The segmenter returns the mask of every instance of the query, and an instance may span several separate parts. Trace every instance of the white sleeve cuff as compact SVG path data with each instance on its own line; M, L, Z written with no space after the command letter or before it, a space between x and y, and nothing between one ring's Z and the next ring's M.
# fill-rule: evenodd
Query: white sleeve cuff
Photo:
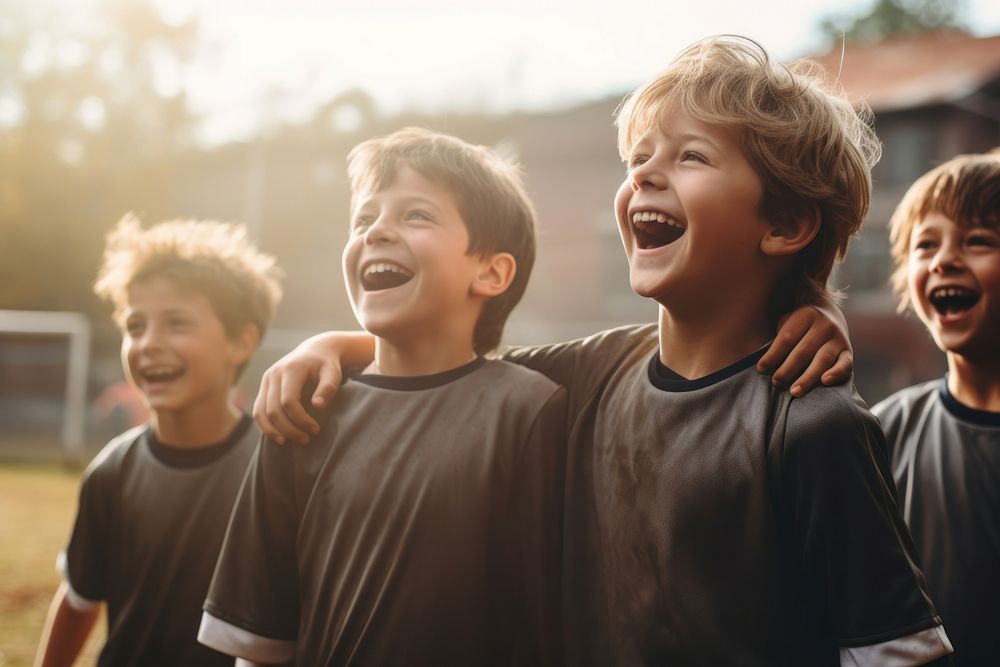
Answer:
M100 605L101 600L91 600L84 597L74 590L69 578L68 573L67 559L65 552L61 552L57 558L56 568L62 576L66 584L65 600L72 609L78 612L87 612Z
M296 641L276 639L255 634L218 618L207 612L203 612L197 638L199 642L220 652L244 659L243 664L249 663L279 664L291 661L295 657Z
M842 667L910 667L922 665L952 653L954 649L942 626L939 625L920 632L873 645L858 647L840 648L840 663Z

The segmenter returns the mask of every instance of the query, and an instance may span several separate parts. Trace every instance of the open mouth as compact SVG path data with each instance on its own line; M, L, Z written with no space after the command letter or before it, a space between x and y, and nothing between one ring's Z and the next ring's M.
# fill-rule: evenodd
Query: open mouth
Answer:
M928 297L929 302L940 315L955 315L963 313L971 309L980 299L980 293L963 287L941 287L931 291Z
M668 245L679 239L686 232L686 227L679 221L661 212L655 211L641 211L631 214L631 220L637 245L641 249L654 249Z
M184 371L183 367L177 366L151 366L140 370L140 375L143 380L150 383L165 382L171 381L180 377Z
M362 271L361 282L362 288L367 291L379 291L397 287L406 283L413 278L413 273L400 265L384 262L371 264Z

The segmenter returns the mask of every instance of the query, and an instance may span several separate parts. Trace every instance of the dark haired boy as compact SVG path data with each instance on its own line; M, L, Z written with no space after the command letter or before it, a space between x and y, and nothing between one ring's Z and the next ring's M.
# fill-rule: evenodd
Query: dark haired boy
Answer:
M348 158L352 189L351 232L343 253L343 269L352 305L361 325L375 337L374 363L345 384L321 431L308 448L289 448L263 442L237 502L208 598L199 640L220 650L260 663L294 662L303 665L497 665L561 664L560 562L565 411L565 391L534 371L481 356L497 346L507 316L523 293L534 258L534 214L514 168L485 149L430 131L407 129L357 145Z

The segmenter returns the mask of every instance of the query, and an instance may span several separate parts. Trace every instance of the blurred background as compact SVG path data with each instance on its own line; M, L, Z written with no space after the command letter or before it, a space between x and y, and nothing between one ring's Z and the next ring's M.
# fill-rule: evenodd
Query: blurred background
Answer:
M504 2L369 0L364 3L246 0L237 6L224 0L0 0L0 411L0 460L50 455L85 461L96 447L144 415L121 380L118 332L91 288L107 230L127 211L150 223L178 216L245 222L257 243L284 266L286 294L274 324L241 387L242 401L251 401L262 369L299 341L318 330L356 327L345 296L338 262L347 220L346 152L360 140L408 125L426 126L494 147L521 162L541 220L540 256L527 294L508 327L506 343L552 342L655 317L655 307L631 293L611 209L612 196L624 173L615 150L613 112L625 93L660 70L679 49L704 36L731 31L758 39L781 61L815 56L855 97L871 104L884 149L870 216L834 281L850 295L844 304L856 349L857 381L870 403L903 386L941 374L944 361L914 318L898 316L886 281L891 269L885 221L910 181L956 153L987 150L1000 140L1000 3L981 0L808 0L795 3L698 2Z

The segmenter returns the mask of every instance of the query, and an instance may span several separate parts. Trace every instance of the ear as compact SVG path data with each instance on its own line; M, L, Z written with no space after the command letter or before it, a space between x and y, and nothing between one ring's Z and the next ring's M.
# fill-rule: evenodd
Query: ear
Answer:
M250 359L257 348L260 341L260 332L256 325L248 322L236 335L230 339L232 358L237 366L245 363Z
M470 294L488 299L502 294L509 286L516 274L516 261L510 253L502 252L482 256L479 269L470 287Z
M760 247L764 255L775 256L784 256L796 254L804 249L815 237L820 229L821 217L819 207L814 204L808 210L798 215L790 217L778 223L769 223L769 230L761 240Z

